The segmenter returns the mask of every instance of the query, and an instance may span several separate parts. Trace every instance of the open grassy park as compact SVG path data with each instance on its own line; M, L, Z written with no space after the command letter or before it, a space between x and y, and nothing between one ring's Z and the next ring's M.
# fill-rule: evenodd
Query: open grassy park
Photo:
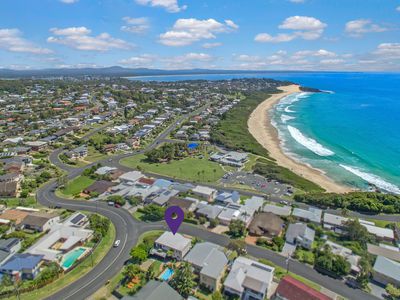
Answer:
M219 164L208 160L207 158L199 159L201 158L190 157L179 160L174 160L167 163L151 163L146 161L145 155L136 155L138 156L129 157L121 160L121 164L134 168L138 168L146 172L168 176L178 179L183 179L196 182L214 182L220 179L224 175L224 171Z

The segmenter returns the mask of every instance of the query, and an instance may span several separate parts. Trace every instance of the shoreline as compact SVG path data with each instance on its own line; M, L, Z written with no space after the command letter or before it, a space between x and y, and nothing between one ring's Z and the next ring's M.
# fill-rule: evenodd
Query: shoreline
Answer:
M298 175L319 185L328 192L343 193L353 191L351 187L344 186L335 182L321 171L303 163L298 162L284 153L281 147L281 142L279 138L277 129L271 124L270 112L279 101L284 97L294 93L301 92L298 85L293 85L278 87L282 92L278 94L273 94L257 106L250 116L247 123L249 132L257 141L261 145L268 151L271 158L275 159L277 164L290 170Z

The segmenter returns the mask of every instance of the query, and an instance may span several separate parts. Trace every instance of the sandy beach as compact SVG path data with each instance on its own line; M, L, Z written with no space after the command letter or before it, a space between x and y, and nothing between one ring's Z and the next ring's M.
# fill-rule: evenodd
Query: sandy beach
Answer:
M301 92L298 85L291 85L289 86L278 87L283 93L274 94L259 105L257 107L252 113L248 121L248 127L250 132L257 141L266 149L267 149L271 157L275 159L278 164L289 169L295 173L319 185L328 192L333 192L342 193L351 191L351 188L338 184L329 178L320 171L309 166L298 162L287 156L281 149L277 130L271 123L269 112L280 99L290 94L297 92Z

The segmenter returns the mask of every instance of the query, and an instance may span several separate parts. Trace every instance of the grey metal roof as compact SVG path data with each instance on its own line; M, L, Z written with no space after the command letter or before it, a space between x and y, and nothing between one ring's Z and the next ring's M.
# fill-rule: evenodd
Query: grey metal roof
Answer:
M190 252L186 255L185 260L195 266L201 268L201 273L212 278L218 278L224 268L228 262L228 260L223 252L221 251L219 246L215 244L207 242L196 244Z
M377 272L386 276L390 278L392 278L399 282L400 282L400 263L394 261L389 259L382 256L378 256L375 263L373 268L375 272Z

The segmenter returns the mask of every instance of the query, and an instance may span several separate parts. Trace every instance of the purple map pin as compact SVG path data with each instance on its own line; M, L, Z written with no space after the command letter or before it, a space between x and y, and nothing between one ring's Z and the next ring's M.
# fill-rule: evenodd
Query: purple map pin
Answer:
M164 217L167 224L173 233L175 235L184 219L184 213L182 209L178 206L171 206L166 209Z

